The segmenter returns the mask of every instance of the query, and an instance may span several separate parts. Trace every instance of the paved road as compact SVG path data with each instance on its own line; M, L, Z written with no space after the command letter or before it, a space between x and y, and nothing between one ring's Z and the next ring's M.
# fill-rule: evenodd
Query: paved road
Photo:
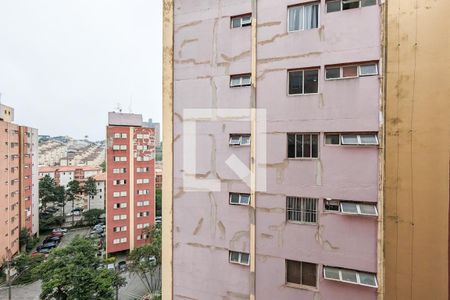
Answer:
M121 276L127 278L127 285L119 290L119 300L131 300L138 299L146 294L145 288L143 284L138 276L131 275L126 272ZM39 296L41 292L41 281L37 281L29 285L17 286L12 287L12 300L39 300ZM59 247L63 247L70 243L70 241L77 235L86 236L90 233L90 228L82 228L68 231L64 237ZM7 288L0 288L0 299L8 299L8 292Z

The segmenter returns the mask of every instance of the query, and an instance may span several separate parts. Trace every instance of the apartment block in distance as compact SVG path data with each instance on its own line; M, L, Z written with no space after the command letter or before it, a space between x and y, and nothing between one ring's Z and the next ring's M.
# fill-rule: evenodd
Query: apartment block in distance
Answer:
M163 295L167 299L302 299L365 300L377 299L382 278L379 261L383 251L379 245L381 184L380 179L382 70L382 7L377 0L334 1L274 0L194 1L165 1L164 125L163 245ZM192 135L186 134L194 121L196 128ZM185 148L194 143L194 154Z
M0 197L3 199L0 202L0 238L0 265L6 259L16 254L19 250L19 233L22 228L26 228L31 235L38 235L39 229L39 206L38 183L38 133L36 129L31 128L14 124L14 109L5 105L0 105L0 151L1 155L0 160Z
M107 130L107 152L106 161L107 165L106 184L106 211L107 241L106 252L111 253L131 250L146 243L148 239L145 229L154 224L155 210L154 194L155 176L154 166L155 146L154 129L143 127L142 115L110 112Z

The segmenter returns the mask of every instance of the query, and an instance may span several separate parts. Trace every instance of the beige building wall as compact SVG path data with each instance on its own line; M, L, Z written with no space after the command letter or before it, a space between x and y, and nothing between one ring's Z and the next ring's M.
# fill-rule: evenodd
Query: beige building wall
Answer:
M388 14L387 25L388 32L386 110L385 227L385 299L448 299L449 231L449 177L450 73L450 36L448 30L450 26L450 1L446 0L429 1L425 0L389 0L387 10Z

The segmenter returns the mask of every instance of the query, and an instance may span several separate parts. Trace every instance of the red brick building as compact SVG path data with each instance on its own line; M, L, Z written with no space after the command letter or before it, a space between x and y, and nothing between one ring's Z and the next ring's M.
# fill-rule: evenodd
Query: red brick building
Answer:
M155 191L155 169L154 165L155 149L154 129L143 127L142 116L134 114L116 113L109 113L109 120L107 128L107 155L106 162L107 168L106 191L106 252L110 253L131 250L144 244L148 240L144 230L154 224L155 210L155 203L154 199Z

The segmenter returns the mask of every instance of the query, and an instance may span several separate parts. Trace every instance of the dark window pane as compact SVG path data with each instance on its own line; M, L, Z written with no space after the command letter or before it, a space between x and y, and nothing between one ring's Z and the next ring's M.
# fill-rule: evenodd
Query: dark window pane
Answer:
M339 139L340 135L338 134L327 134L325 138L325 142L326 144L339 145L340 143Z
M329 1L331 2L327 2L327 13L333 12L340 11L341 3L341 1Z
M232 19L232 28L236 28L241 26L241 19L240 17L236 17Z
M230 198L230 202L234 204L238 204L239 202L239 194L234 193L232 194L231 194Z
M357 0L343 0L342 5L342 9L344 10L356 8L359 8L359 1Z
M377 4L377 0L361 0L361 6L363 7L368 6L375 5Z
M307 134L305 136L304 134L303 151L303 157L307 158L311 157L311 135Z
M300 284L301 284L301 263L299 262L287 260L286 262L287 274L286 279L287 277L287 282L291 283Z
M301 284L309 286L316 286L317 278L317 268L316 264L302 262L302 282Z
M339 67L337 68L327 68L326 71L326 77L327 79L331 79L340 78L340 69Z
M356 77L358 74L357 70L357 66L346 66L344 67L343 68L343 77Z
M296 135L296 157L303 157L303 135Z
M317 93L318 91L318 70L308 70L303 72L305 77L304 82L304 92L305 94L310 93Z
M295 134L288 134L288 158L294 158L295 156Z
M303 92L303 71L297 71L293 72L289 72L289 94L302 94Z
M312 135L312 153L311 157L317 158L318 156L318 135Z

